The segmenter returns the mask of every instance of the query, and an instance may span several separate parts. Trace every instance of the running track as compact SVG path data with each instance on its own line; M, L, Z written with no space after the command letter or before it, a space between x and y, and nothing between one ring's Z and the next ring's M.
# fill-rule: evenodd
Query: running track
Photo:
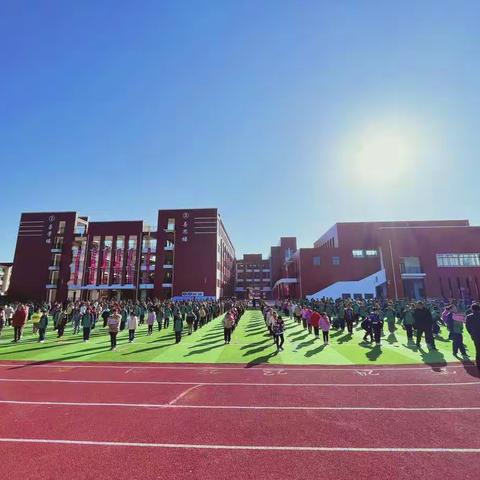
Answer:
M361 479L390 478L395 479L480 478L480 380L475 371L456 364L441 368L411 366L367 368L357 367L252 367L218 365L73 364L0 362L0 477L11 480L28 478L45 479L184 479L254 478L271 479Z

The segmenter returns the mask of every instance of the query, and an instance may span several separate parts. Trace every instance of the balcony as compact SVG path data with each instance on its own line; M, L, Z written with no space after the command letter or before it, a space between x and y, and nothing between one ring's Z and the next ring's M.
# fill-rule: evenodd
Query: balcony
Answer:
M173 284L171 283L162 283L162 287L167 288L172 288Z
M60 265L52 265L48 267L48 270L51 271L58 271L60 269Z
M54 245L51 249L51 253L62 253L62 246L58 245Z
M57 288L57 284L53 284L49 283L50 284L46 284L46 289L55 289Z
M402 263L400 263L400 268L401 278L404 279L422 279L426 277L426 273L423 272L421 266L419 265L406 265Z
M173 269L173 264L164 264L163 267L165 269Z
M164 246L164 251L173 251L174 249L174 244L169 244Z

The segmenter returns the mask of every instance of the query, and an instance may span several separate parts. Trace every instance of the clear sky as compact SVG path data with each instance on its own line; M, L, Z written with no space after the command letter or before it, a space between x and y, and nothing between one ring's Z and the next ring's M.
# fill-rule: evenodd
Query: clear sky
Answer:
M158 208L218 207L239 255L259 251L265 253L283 235L297 235L301 246L308 246L336 221L466 218L479 225L480 105L480 1L365 1L361 0L301 1L198 1L48 1L24 2L4 0L0 3L0 261L12 260L20 212L76 210L94 220L143 219L154 225Z

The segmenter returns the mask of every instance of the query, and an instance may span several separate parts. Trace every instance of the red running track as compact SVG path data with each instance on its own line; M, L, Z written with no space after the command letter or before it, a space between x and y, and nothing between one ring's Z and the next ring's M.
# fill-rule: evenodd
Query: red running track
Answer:
M3 361L0 365L0 451L0 478L19 478L61 479L67 471L69 479L238 478L389 478L402 479L422 476L426 480L447 474L451 478L478 479L480 468L480 381L475 372L454 364L442 369L426 367L332 368L268 367L243 368L239 366L191 365L173 366L61 364L32 365Z

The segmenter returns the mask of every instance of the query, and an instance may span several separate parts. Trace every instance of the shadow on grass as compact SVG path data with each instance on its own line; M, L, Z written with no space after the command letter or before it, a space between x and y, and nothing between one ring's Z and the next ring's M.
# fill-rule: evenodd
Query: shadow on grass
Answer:
M240 350L243 350L258 346L266 343L269 341L266 337L265 339L257 342L246 345L243 345L241 348L240 346Z
M304 335L293 337L286 337L288 338L290 342L294 342L302 340L308 337L308 333L307 331Z
M327 345L323 344L318 347L314 349L307 351L304 356L307 357L311 357L316 354L321 352L325 349Z
M217 348L224 347L224 343L222 338L222 343L217 345L214 345L210 347L199 349L192 350L184 356L186 357L199 354L205 353Z
M366 357L371 361L376 361L380 356L383 353L380 345L376 345L372 347L370 351L366 353Z
M258 357L252 360L245 365L245 368L250 368L263 364L268 363L268 360L278 354L277 349L269 354Z
M390 333L387 338L386 341L390 344L397 343L398 341L396 336L395 333Z
M242 356L245 357L253 354L258 353L275 344L273 344L273 343L269 345L269 344L262 345L252 349L244 351Z
M353 335L349 333L344 335L343 336L338 338L337 341L338 344L342 344L346 342L349 342L353 337Z
M297 351L307 346L312 345L315 341L315 337L313 337L313 338L307 341L301 343L296 346L295 349Z

